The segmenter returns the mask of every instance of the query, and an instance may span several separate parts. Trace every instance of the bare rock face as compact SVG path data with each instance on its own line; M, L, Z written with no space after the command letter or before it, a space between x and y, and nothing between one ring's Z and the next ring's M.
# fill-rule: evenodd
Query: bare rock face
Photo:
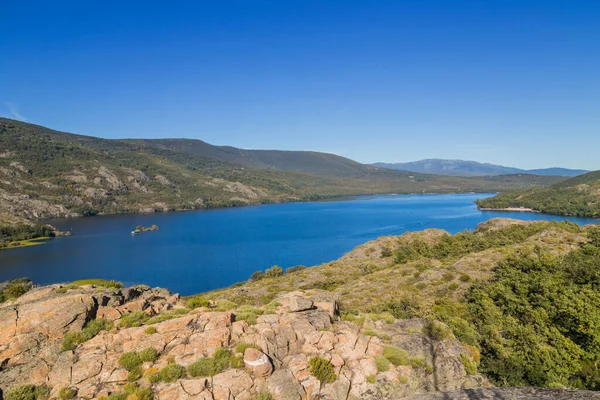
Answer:
M246 367L251 372L256 376L265 378L269 376L273 371L273 367L267 355L256 349L252 348L245 349L243 361Z
M289 298L289 307L291 311L296 312L309 310L313 308L313 301L310 300L303 297L298 296L294 296Z

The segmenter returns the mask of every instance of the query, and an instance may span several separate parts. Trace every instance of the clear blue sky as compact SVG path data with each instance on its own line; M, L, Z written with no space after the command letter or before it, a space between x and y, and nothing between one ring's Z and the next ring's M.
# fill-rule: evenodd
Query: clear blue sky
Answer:
M298 149L334 152L363 162L416 160L423 158L462 158L527 168L559 166L600 170L600 0L574 0L380 1L274 0L260 1L68 1L2 0L0 38L0 115L71 132L111 138L130 137L186 137L247 148Z

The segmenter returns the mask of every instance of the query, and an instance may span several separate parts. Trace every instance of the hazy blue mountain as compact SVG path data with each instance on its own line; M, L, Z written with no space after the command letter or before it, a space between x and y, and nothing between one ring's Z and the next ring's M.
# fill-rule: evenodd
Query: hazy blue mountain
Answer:
M426 159L417 161L404 163L374 163L373 165L384 168L442 175L455 176L483 176L509 174L530 174L550 176L558 176L571 177L583 174L589 171L560 168L552 168L528 170L492 164L473 161L438 159Z

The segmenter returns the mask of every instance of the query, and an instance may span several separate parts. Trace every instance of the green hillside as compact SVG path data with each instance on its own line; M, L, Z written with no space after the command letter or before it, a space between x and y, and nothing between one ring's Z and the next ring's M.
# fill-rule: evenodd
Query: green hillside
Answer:
M335 155L307 152L251 151L247 153L243 150L212 146L200 141L177 140L153 141L110 140L55 131L41 126L0 118L0 215L13 215L30 219L98 214L102 213L147 212L233 206L274 202L312 200L331 196L385 193L482 192L510 190L551 185L561 178L520 175L474 178L449 177L387 170L364 165ZM239 154L252 155L254 161L242 165ZM186 146L192 148L205 148L211 151L185 150ZM220 153L232 155L228 159Z
M565 180L546 188L538 188L512 192L502 193L494 197L477 201L479 208L489 208L498 209L514 207L520 207L529 208L551 214L582 217L598 217L600 213L600 171L595 171Z

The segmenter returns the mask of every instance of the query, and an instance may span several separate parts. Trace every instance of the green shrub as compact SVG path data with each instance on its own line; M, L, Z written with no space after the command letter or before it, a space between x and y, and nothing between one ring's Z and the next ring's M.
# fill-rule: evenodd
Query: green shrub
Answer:
M130 371L129 369L129 373L127 377L127 381L132 382L134 382L140 379L143 375L143 370L141 365L137 365L139 366L133 367Z
M407 354L403 350L393 346L385 346L383 350L383 356L391 363L396 366L404 365L408 365L409 362Z
M235 348L235 352L238 353L244 354L245 350L248 348L253 348L259 350L261 349L257 346L258 345L247 343L241 342L237 344Z
M245 366L244 362L243 357L242 355L235 355L230 357L230 366L233 368L239 369L244 367Z
M113 323L107 320L103 319L96 319L88 322L81 332L67 332L63 337L61 344L61 350L64 351L74 350L78 345L95 337L100 331L105 330L109 330L113 327Z
M424 333L431 339L436 341L440 341L448 338L452 335L451 331L442 324L438 322L434 321L428 321L424 328Z
M374 336L384 340L389 340L390 338L391 337L387 334L373 330L374 329L366 328L368 329L364 329L363 334L367 336Z
M375 360L377 368L379 372L383 372L388 371L390 367L390 363L388 359L383 356L375 356Z
M111 393L107 399L108 400L127 400L128 395L127 393L119 392L114 392L116 393Z
M135 352L129 352L122 354L118 361L120 366L121 367L129 371L131 371L137 367L141 366L142 360L139 355Z
M399 376L398 378L398 382L402 384L407 384L408 382L408 377L404 376Z
M150 383L156 383L160 380L159 371L156 367L152 367L143 372L143 377Z
M464 353L459 354L459 358L463 365L468 375L475 375L477 372L477 366L475 362L468 355Z
M256 281L261 280L265 278L265 274L261 271L257 271L253 273L250 278L250 281Z
M151 335L156 333L157 331L158 330L154 327L152 326L145 328L145 332L147 335Z
M367 380L367 382L371 384L375 384L377 380L376 375L371 375L369 376L368 376L366 380Z
M284 274L284 269L276 265L274 265L274 266L265 270L265 276L268 278L273 278L277 277L285 275Z
M192 377L210 377L215 375L221 372L220 365L216 362L214 358L210 357L206 357L198 360L192 364L188 366L187 370L189 375Z
M169 364L160 370L159 375L161 381L167 383L171 383L183 378L186 376L186 370L182 365L174 364Z
M20 386L14 387L8 391L5 395L4 400L34 400L41 399L46 396L48 392L48 388L45 386L24 385Z
M302 265L300 265L296 266L290 267L286 269L286 273L288 274L298 272L307 269L307 267Z
M219 348L217 349L216 349L212 356L215 360L219 366L221 366L222 370L226 369L229 365L229 361L231 356L231 351L225 348Z
M60 389L59 394L59 399L62 400L66 400L73 399L75 398L77 394L77 389L68 387L64 387Z
M186 304L185 302L187 308L193 309L201 307L209 307L211 302L207 299L201 296L195 296L186 300Z
M141 326L150 318L147 314L142 311L136 311L122 315L121 320L120 318L119 326L124 328L137 327Z
M309 360L310 369L310 373L322 383L327 383L335 381L336 377L333 366L330 361L321 357L314 357Z
M151 347L149 347L139 352L139 356L142 362L154 362L157 360L158 356L158 351Z
M255 325L257 322L258 315L252 312L236 312L235 316L235 320L238 321L245 321L250 325Z
M380 258L387 258L392 256L393 254L392 250L388 247L383 247L380 254Z

